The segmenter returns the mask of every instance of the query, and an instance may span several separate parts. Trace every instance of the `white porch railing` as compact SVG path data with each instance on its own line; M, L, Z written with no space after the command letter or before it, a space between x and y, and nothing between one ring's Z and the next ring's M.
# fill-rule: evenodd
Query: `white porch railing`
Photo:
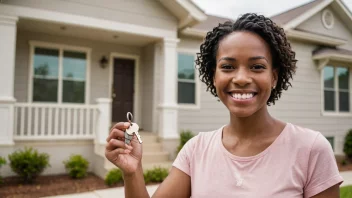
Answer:
M81 139L94 139L96 136L96 128L97 130L99 112L98 105L78 105L31 103L15 103L15 123L14 140L36 140Z

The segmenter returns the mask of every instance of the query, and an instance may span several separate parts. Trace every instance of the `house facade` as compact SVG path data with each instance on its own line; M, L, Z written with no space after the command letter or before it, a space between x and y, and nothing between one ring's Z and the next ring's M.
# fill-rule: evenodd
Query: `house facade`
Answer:
M68 158L70 154L81 154L90 161L90 170L103 177L112 166L104 157L105 140L113 123L126 120L126 112L133 112L134 120L142 129L142 137L145 150L143 158L146 165L163 165L170 166L170 161L174 158L180 130L190 130L194 133L216 129L228 122L228 113L225 107L211 95L197 77L197 72L194 67L195 56L206 33L219 23L228 19L207 15L189 0L136 0L132 1L112 0L97 1L89 0L2 0L0 4L0 69L1 73L0 102L0 155L5 157L16 149L28 146L35 147L40 151L49 153L51 166L44 174L64 173L62 161ZM270 107L270 112L277 118L322 132L332 143L336 154L342 154L343 138L348 129L352 128L352 90L351 70L352 55L351 14L340 0L317 0L271 18L285 29L297 54L298 68L291 87L274 106ZM8 167L4 167L1 174L5 176L12 174Z

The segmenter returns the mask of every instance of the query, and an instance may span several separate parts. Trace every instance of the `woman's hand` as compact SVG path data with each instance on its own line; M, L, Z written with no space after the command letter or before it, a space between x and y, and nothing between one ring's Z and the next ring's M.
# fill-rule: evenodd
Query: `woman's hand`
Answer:
M142 154L142 146L134 135L133 140L132 138L130 145L126 145L124 141L125 134L125 130L130 127L130 123L126 122L120 122L116 124L110 131L110 133L107 139L107 143L105 151L105 155L108 160L121 169L124 175L131 175L135 173L141 164Z

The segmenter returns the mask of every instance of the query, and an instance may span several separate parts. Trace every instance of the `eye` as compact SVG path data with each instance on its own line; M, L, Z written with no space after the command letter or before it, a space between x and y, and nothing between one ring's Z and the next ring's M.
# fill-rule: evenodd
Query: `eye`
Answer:
M254 65L250 68L253 70L257 70L255 71L260 70L266 69L266 67L262 65L256 64L258 65Z
M228 70L234 69L235 68L231 65L221 65L221 69Z

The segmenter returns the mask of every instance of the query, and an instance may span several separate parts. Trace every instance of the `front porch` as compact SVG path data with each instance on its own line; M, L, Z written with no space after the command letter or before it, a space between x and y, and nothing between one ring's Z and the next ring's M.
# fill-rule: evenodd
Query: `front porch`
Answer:
M4 129L0 134L0 146L8 148L1 151L0 155L5 156L16 149L26 146L33 146L39 148L41 152L45 152L47 147L51 147L52 154L60 156L51 162L56 164L46 173L58 173L64 171L61 160L75 152L83 155L88 158L92 165L91 169L102 178L111 166L104 156L105 140L108 135L112 122L125 120L113 120L113 114L120 111L123 115L128 111L132 111L135 117L135 121L146 131L142 136L146 150L144 160L146 166L157 163L164 163L169 166L168 160L174 153L173 149L164 145L169 141L178 139L177 122L176 92L172 93L168 90L176 90L177 76L176 56L177 40L170 32L160 31L152 35L149 28L141 26L139 31L128 29L120 29L116 30L116 26L103 28L99 24L92 23L87 27L88 20L84 20L85 25L79 25L71 18L82 19L82 16L73 16L67 21L67 14L62 14L61 20L55 17L58 13L45 12L46 16L45 21L31 9L26 9L22 7L8 6L17 16L0 16L0 59L4 62L0 66L2 73L0 93L0 124ZM123 109L124 105L114 109L115 104L120 102L114 99L127 92L116 89L116 85L121 81L113 74L116 69L115 58L134 60L132 103L131 108ZM108 61L106 66L101 61L102 57L106 57ZM0 6L0 14L9 11ZM59 149L65 145L67 149ZM127 99L124 104L131 102ZM86 146L80 147L80 143Z

